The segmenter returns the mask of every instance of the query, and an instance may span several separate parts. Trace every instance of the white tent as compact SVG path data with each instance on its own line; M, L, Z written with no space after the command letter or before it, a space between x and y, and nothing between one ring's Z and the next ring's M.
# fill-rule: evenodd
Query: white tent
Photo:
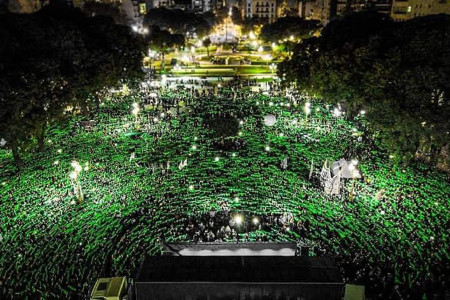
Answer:
M344 159L340 159L339 161L336 161L332 164L331 169L334 176L335 176L340 172L341 174L341 178L361 178L361 175L354 164L348 162Z

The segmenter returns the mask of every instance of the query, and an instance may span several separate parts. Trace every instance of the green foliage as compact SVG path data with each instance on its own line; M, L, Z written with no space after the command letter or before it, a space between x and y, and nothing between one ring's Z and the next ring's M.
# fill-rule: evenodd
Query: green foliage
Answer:
M209 48L211 45L211 41L209 37L205 39L205 41L204 39L202 43L205 48L206 46L207 54L208 58L209 56Z
M115 3L103 3L95 1L88 1L83 4L83 12L89 16L91 17L100 16L106 16L110 17L117 23L122 23L124 18L120 11L120 7Z
M240 11L238 7L234 6L233 6L231 10L231 18L233 23L238 25L242 25L243 23L243 19Z
M361 109L365 109L372 129L380 135L385 145L399 160L408 161L418 152L428 155L435 153L442 147L449 143L450 120L450 105L448 97L450 88L450 60L447 52L450 47L450 17L445 15L428 16L401 23L392 23L375 14L364 13L349 16L341 20L332 22L324 29L320 38L306 41L296 47L293 57L279 66L279 75L285 74L286 81L293 82L302 90L323 96L325 100L334 103L345 102L351 112L356 113Z
M318 30L320 22L316 21L306 20L302 18L298 17L283 17L285 18L280 18L275 22L270 24L264 25L261 31L260 37L265 41L270 42L277 42L284 39L288 38L292 35L298 38L304 38L311 37L314 32Z
M164 8L156 8L148 11L144 18L144 25L150 27L157 26L165 30L168 30L173 33L185 35L188 33L195 33L199 37L205 36L209 33L211 29L211 25L203 18L199 15L193 13L189 13L178 9L172 10Z
M64 119L64 110L68 107L80 107L85 111L98 105L98 96L105 87L117 84L122 78L133 78L141 75L141 64L144 43L132 36L130 30L126 27L115 25L111 19L103 17L88 18L76 9L51 5L34 14L28 15L7 14L0 18L0 39L3 43L0 52L0 117L1 121L0 134L8 142L7 146L17 153L31 145L33 139L37 139L42 150L46 127L52 122Z
M242 31L244 34L248 34L249 32L253 31L255 26L263 24L264 22L265 21L260 18L255 16L256 17L248 18L244 18L242 26Z
M149 38L150 42L150 47L162 53L162 52L166 53L170 48L175 47L179 47L184 46L185 42L184 36L179 34L172 34L166 30L162 30L156 26L152 28Z

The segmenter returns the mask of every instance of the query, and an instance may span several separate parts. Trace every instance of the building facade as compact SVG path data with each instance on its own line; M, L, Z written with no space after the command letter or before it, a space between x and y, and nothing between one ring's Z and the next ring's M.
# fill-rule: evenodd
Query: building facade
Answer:
M443 13L450 14L450 0L393 0L391 12L391 18L395 21L405 21L417 17L434 14L438 14Z
M337 7L338 1L336 0L317 0L313 2L310 8L309 17L309 19L315 20L319 20L324 25L328 24L330 20L336 16L337 14Z
M315 0L310 1L303 1L299 3L299 16L308 19L319 20L324 26L337 16L341 16L351 12L368 11L376 11L385 14L390 14L391 8L392 0L354 0L350 2L346 0Z
M259 18L265 20L269 23L276 21L277 17L277 9L276 0L245 0L245 6L243 10L243 16L247 18Z

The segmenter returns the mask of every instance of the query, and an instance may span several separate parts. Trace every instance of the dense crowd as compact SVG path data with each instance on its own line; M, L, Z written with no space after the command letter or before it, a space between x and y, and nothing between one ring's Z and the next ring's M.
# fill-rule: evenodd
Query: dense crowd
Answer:
M449 202L450 188L446 176L424 165L394 166L367 129L363 114L351 117L337 108L292 91L284 91L274 82L264 84L264 91L256 92L249 87L256 83L233 80L216 85L175 85L147 86L128 95L113 94L103 101L100 111L94 115L74 114L70 123L50 128L45 151L24 158L25 166L20 173L14 168L10 152L0 150L0 248L0 299L51 298L84 298L98 276L132 275L144 257L162 252L161 238L168 242L249 241L312 241L337 261L346 282L365 284L372 299L423 299L442 299L449 282ZM358 158L362 179L343 181L341 196L326 196L318 180L323 162ZM211 126L217 120L236 121L238 131L230 135L230 129ZM83 167L76 182L69 177L74 159ZM266 126L263 119L269 114L277 116L274 126ZM75 196L77 181L84 192L80 203ZM245 230L236 228L236 216L243 219Z

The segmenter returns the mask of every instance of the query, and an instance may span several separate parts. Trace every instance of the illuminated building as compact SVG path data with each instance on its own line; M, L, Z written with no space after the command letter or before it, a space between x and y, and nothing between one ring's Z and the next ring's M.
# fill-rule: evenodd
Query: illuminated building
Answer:
M395 21L405 21L417 17L434 14L438 14L443 13L450 14L450 3L445 0L394 0L392 5L391 14L391 18Z

